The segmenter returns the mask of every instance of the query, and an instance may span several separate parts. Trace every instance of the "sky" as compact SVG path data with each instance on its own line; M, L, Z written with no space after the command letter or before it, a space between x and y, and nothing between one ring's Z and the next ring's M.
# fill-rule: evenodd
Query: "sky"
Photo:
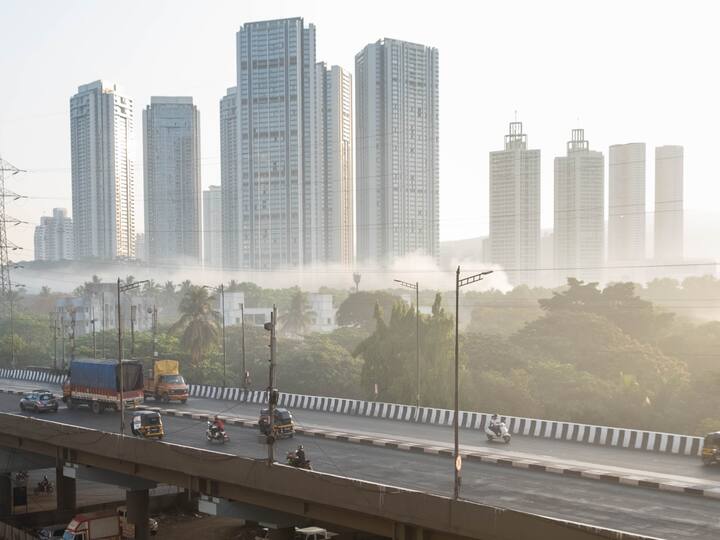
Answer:
M28 222L9 229L10 240L24 248L22 259L32 258L34 226L55 207L71 208L69 101L79 85L103 78L117 83L136 101L136 218L139 232L143 229L141 111L154 95L192 95L201 113L202 186L219 184L219 100L235 80L235 33L244 22L300 16L317 27L317 59L354 71L354 56L367 44L387 36L437 47L440 57L440 240L469 238L488 234L488 152L502 148L504 135L515 116L524 124L530 147L542 150L542 227L552 228L553 157L564 154L571 128L583 127L592 148L607 155L609 144L647 142L648 224L653 220L654 146L676 143L685 146L686 256L720 257L720 225L717 144L720 35L715 27L720 9L712 2L579 1L445 2L365 0L359 3L305 0L173 1L0 0L0 156L29 173L10 178L8 188L28 198L7 203L7 213Z

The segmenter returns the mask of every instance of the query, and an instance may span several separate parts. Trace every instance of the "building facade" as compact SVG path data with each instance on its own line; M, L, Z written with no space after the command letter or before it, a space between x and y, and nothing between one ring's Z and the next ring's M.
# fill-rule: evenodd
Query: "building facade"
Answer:
M608 261L613 262L641 261L645 259L645 210L646 154L646 143L630 143L610 146L609 155L609 194L608 235Z
M356 140L356 214L357 258L362 263L388 263L397 257L418 253L437 257L439 252L439 57L437 49L403 41L385 39L366 46L355 58Z
M511 122L503 150L490 152L489 163L489 222L490 256L492 263L513 272L508 273L508 280L514 285L523 283L533 285L538 274L532 270L538 269L540 258L540 176L541 154L539 149L528 149L527 136L523 131L522 122Z
M230 87L220 102L221 199L222 207L221 217L222 221L222 233L221 237L222 245L222 267L229 269L239 268L240 224L240 213L238 193L239 186L238 169L238 156L237 91L236 87Z
M133 100L123 94L117 85L104 81L97 81L78 87L78 93L70 99L72 189L75 257L79 259L94 258L107 260L134 257L135 220L134 215L134 123Z
M554 158L554 265L558 270L557 276L560 282L564 282L567 277L575 277L588 281L598 281L601 275L601 268L604 264L605 237L604 198L604 157L602 153L590 150L589 143L585 138L583 129L573 129L571 139L567 144L567 156Z
M655 216L654 239L655 258L659 260L673 261L682 260L684 255L684 173L684 150L682 146L670 145L655 148Z
M209 186L208 190L203 190L203 262L205 267L219 270L222 266L222 192L220 186Z
M197 264L201 262L201 183L200 160L200 117L191 97L159 97L153 96L150 103L143 112L143 127L145 211L145 230L149 263L168 263Z
M315 63L315 29L313 25L305 26L302 18L246 23L237 34L237 143L238 163L235 182L236 186L223 186L223 202L229 229L225 230L228 240L224 256L233 268L267 270L300 266L304 262L311 200L307 195L312 182Z
M42 261L49 261L74 260L74 238L73 223L72 218L67 217L67 210L62 208L53 208L53 216L45 216L41 217L40 225L35 228L34 239L34 246L35 260Z
M338 264L349 267L354 261L353 162L352 131L352 76L339 66L327 67L325 63L317 63L316 70L315 136L314 140L315 158L310 197L312 201L309 227L306 231L306 246L310 248L305 260L310 263Z

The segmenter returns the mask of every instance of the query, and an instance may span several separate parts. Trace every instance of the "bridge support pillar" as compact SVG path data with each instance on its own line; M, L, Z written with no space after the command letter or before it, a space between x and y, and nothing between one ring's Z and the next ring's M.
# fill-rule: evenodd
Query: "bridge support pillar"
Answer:
M127 514L128 523L134 524L135 528L135 540L150 540L150 534L148 522L149 518L149 489L142 489L140 490L129 490L126 492Z
M12 483L10 474L0 474L0 516L9 516L12 512L12 500L13 502Z
M56 507L58 512L67 511L74 511L76 508L76 478L64 476L64 465L61 461L56 467Z

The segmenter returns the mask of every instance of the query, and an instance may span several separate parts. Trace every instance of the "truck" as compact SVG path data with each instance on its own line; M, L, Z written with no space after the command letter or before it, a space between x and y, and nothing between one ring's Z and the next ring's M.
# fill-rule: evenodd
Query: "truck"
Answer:
M85 513L76 515L68 525L62 540L121 540L120 519L115 511L97 511L99 512Z
M172 401L179 401L183 404L187 402L189 395L189 388L179 371L179 362L176 360L166 360L154 360L152 367L148 369L145 378L144 395L145 399L152 397L157 401L161 401L166 403Z
M143 390L144 386L143 370L141 362L130 360L122 360L123 383L121 387L120 380L121 367L116 360L108 359L73 359L70 365L68 377L63 384L63 400L69 409L84 405L89 406L94 414L101 414L105 409L120 410L120 397L121 389L124 404L126 408L135 408L141 404L144 396Z

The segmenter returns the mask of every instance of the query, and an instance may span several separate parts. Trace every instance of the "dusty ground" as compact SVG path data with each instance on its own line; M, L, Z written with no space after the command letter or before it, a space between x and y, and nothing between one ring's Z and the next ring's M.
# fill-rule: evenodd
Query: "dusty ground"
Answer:
M230 518L221 518L197 514L155 515L159 522L159 533L153 538L162 539L187 540L195 540L202 538L217 540L253 540L254 533L243 526L242 520Z

